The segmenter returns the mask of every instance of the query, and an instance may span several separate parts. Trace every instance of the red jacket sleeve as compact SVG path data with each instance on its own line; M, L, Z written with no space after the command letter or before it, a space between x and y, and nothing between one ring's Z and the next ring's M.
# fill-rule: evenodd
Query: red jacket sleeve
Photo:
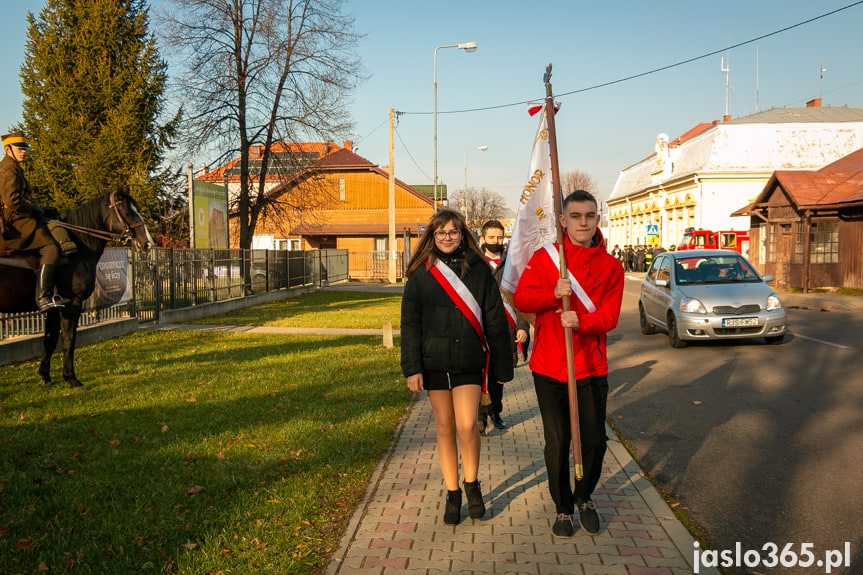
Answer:
M561 300L555 297L554 293L557 277L556 270L552 270L544 259L543 248L533 254L519 280L513 299L514 305L519 312L535 314L561 307Z
M585 312L579 312L579 325L575 332L588 335L605 334L616 328L618 324L622 301L624 285L624 271L622 265L611 265L604 279L605 287L601 300L595 312L591 313Z

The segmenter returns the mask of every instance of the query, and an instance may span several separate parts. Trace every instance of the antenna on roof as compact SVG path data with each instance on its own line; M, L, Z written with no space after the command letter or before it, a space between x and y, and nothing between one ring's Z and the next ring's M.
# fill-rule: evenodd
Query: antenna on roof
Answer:
M823 75L823 74L826 70L823 66L823 58L820 63L820 69L819 90L819 101L822 97Z
M759 110L759 48L760 47L756 46L756 95L755 112L757 113Z
M722 57L721 64L721 71L726 72L725 93L725 108L724 121L729 121L729 83L730 61L730 55L727 51L728 61L729 59L728 66L725 65L725 57Z

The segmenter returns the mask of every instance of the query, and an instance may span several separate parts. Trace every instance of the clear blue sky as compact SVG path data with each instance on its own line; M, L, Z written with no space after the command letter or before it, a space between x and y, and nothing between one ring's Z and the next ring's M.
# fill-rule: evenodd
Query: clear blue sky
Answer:
M548 63L553 63L552 88L563 106L557 118L561 171L584 170L598 181L601 198L610 194L619 170L653 153L655 135L664 131L673 139L697 124L720 119L725 112L725 73L720 70L724 52L658 73L601 88L585 89L680 62L759 37L851 4L856 0L780 0L707 2L702 0L575 2L568 0L533 3L504 0L413 2L398 0L353 0L345 8L355 17L357 29L366 34L358 49L371 77L358 88L350 104L357 127L342 139L353 139L360 155L381 166L388 164L388 108L401 111L395 143L396 176L410 184L431 184L433 171L433 59L435 46L475 41L479 50L470 54L454 48L438 50L438 175L452 192L464 185L465 150L486 144L488 151L467 151L468 186L489 188L502 194L513 208L527 175L530 148L538 119L529 117L523 102L544 97L543 74ZM753 114L757 108L798 107L819 96L819 70L823 59L823 105L863 107L863 34L862 4L730 51L730 93L727 111L734 118ZM3 48L0 68L0 127L6 128L20 117L19 69L23 58L27 10L39 12L43 0L4 1L0 32ZM504 105L494 110L459 113L447 112ZM196 166L212 159L192 158Z

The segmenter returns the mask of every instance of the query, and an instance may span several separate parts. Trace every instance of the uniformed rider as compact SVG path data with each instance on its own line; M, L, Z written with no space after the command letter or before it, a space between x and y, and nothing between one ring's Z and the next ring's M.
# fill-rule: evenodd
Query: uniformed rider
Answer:
M43 220L46 209L31 202L32 191L20 163L26 160L30 149L25 134L20 130L1 136L6 156L0 162L0 200L2 200L2 243L6 248L16 251L36 250L41 256L41 264L37 271L36 301L39 311L44 312L53 307L61 307L70 301L55 293L55 269L61 258L62 252Z

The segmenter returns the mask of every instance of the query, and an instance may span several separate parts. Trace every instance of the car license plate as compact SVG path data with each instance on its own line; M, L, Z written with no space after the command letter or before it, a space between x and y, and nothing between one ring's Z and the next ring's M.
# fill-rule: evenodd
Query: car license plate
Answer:
M722 327L741 327L758 326L758 318L752 317L747 318L726 318L722 320Z

